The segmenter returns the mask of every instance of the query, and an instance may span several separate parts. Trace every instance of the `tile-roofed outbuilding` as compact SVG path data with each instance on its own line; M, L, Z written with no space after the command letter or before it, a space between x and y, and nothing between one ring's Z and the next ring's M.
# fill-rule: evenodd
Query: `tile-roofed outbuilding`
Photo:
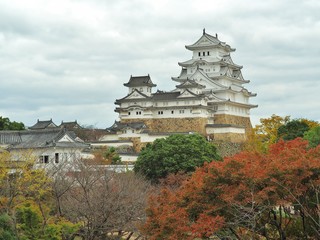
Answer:
M29 129L34 130L44 129L49 128L55 128L58 126L51 120L53 119L42 121L41 121L38 119L36 124L32 125L34 126L29 127Z
M34 130L12 131L0 131L0 144L9 145L8 149L35 149L40 148L53 147L61 145L66 146L71 148L76 147L86 147L87 145L77 141L74 139L74 135L63 129L57 128L53 128L51 129ZM67 135L68 141L61 139Z

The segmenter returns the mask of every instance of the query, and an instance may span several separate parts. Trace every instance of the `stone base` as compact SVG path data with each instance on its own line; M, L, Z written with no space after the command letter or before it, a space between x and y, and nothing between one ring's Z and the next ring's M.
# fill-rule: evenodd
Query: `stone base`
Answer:
M144 122L148 128L151 132L197 132L203 135L206 135L205 127L207 123L207 118L163 118L159 119L131 119L121 120L122 123L137 122Z
M211 134L210 133L209 138L214 140L215 141L223 141L235 143L242 143L246 141L246 134L232 133L214 133L216 134Z
M246 132L250 129L252 129L252 125L249 117L244 117L232 115L222 114L218 114L214 115L214 123L217 124L230 124L240 126L244 126L246 130Z
M138 122L144 122L150 131L156 133L167 133L190 132L196 132L201 134L205 136L208 136L206 132L206 125L208 122L208 118L170 118L148 119L144 119L122 119L121 122L123 123ZM214 124L230 124L238 126L244 126L247 134L247 131L252 128L251 122L249 117L244 117L232 115L222 114L218 114L214 116ZM233 133L220 133L210 134L209 137L215 140L227 141L235 143L240 143L246 141L246 134L237 133ZM143 147L139 140L133 140L135 149L139 150Z

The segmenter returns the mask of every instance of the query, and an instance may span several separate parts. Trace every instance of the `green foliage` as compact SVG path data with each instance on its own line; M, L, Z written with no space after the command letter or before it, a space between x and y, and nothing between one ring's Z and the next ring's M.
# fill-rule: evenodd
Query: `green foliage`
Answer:
M213 159L218 160L222 158L217 153L216 147L205 140L205 138L197 134L191 134L187 135L172 135L167 138L155 140L152 144L148 144L145 148L143 148L134 167L134 171L143 175L148 179L157 183L160 179L165 177L171 173L178 173L179 171L186 172L193 172L197 167L202 166L204 162L211 162Z
M14 226L10 217L6 214L2 214L1 216L0 214L0 240L15 240L17 239L14 233Z
M39 239L39 236L42 236L41 228L42 224L41 213L39 213L35 207L28 204L17 209L17 212L16 216L18 224L18 229L21 234L21 239Z
M54 240L71 239L75 232L79 230L79 224L75 224L65 219L51 216L51 221L46 222L38 206L32 203L27 203L22 206L18 208L16 215L18 232L20 233L20 239L25 240Z
M284 125L280 126L277 131L278 132L278 136L279 140L281 138L284 140L289 141L287 140L292 140L298 137L303 137L305 132L309 130L309 126L308 125L305 121L297 120L291 120Z
M108 148L107 148L103 155L105 159L110 160L111 162L111 164L120 164L121 162L121 158L114 147L110 147Z
M309 143L309 147L313 148L319 145L320 143L320 126L317 126L304 133L304 138L306 141L307 139Z
M9 118L6 118L0 117L0 130L24 130L25 128L24 124L21 122L14 122L16 121L11 122Z

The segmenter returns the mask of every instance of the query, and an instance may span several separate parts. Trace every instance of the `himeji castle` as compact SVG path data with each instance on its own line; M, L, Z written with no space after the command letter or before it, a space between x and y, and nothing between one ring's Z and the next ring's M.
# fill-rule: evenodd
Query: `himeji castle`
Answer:
M243 78L242 71L242 66L234 63L231 57L231 53L236 52L234 48L219 40L217 34L213 36L207 33L204 28L202 36L194 43L184 47L191 52L191 59L177 63L181 68L180 74L176 77L172 77L176 87L170 91L154 91L156 85L149 75L143 76L131 76L128 82L123 85L128 88L128 95L115 101L117 106L115 110L119 115L119 119L109 128L110 134L115 134L119 137L147 137L165 134L198 132L210 139L240 142L245 140L247 130L251 128L250 115L250 110L258 106L250 103L250 98L256 96L245 87L250 81Z

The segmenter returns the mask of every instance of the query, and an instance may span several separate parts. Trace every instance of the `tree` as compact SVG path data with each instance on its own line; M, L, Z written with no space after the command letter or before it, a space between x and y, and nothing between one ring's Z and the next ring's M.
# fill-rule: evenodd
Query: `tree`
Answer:
M256 125L248 135L248 139L245 144L245 149L249 151L251 151L266 152L271 144L273 144L277 142L278 138L278 128L283 125L284 125L290 120L290 116L288 116L282 117L274 114L269 118L261 118L260 120L260 124Z
M13 225L14 235L19 239L58 239L67 240L71 233L77 231L77 224L74 224L67 220L56 214L53 207L53 192L51 187L52 181L49 177L44 169L38 169L34 168L35 159L31 151L22 152L18 155L13 156L8 152L4 151L0 153L0 214L6 214L9 218Z
M0 130L24 130L25 128L24 124L21 122L17 122L15 121L11 122L9 118L6 118L0 117Z
M14 226L11 218L6 214L1 214L0 217L0 240L16 240L17 238L15 235L14 230Z
M294 120L292 120L281 126L277 129L279 139L281 138L284 140L292 140L298 137L303 137L305 132L309 130L309 127L307 123L298 119Z
M148 179L156 183L162 178L164 178L170 173L176 173L180 171L185 172L193 172L197 167L202 166L204 162L210 162L213 160L218 160L221 158L217 153L216 147L210 143L206 141L206 139L200 135L196 134L191 134L187 135L172 135L167 138L155 140L152 144L148 144L145 148L143 148L134 167L134 171L143 175Z
M319 145L320 143L320 126L315 126L317 127L312 128L308 131L304 133L304 139L308 140L309 144L309 147L313 148Z
M243 152L232 157L226 158L222 162L216 161L206 164L202 168L198 168L189 181L183 183L179 190L163 189L161 193L151 196L147 210L147 220L141 229L148 239L193 239L197 237L206 238L215 236L219 239L303 239L318 239L320 235L320 212L319 208L320 200L320 146L308 150L308 142L298 138L291 141L281 141L271 146L266 153L250 152Z
M81 225L77 235L83 239L87 240L100 239L108 239L109 234L116 233L119 238L129 232L130 236L137 230L136 225L142 221L145 217L145 211L147 195L150 189L149 183L142 178L137 176L133 172L121 173L110 171L96 165L92 165L88 162L77 158L72 164L69 169L63 168L54 175L55 188L58 192L56 199L58 200L57 206L59 205L61 215L74 222L80 221ZM64 173L67 169L67 175Z

